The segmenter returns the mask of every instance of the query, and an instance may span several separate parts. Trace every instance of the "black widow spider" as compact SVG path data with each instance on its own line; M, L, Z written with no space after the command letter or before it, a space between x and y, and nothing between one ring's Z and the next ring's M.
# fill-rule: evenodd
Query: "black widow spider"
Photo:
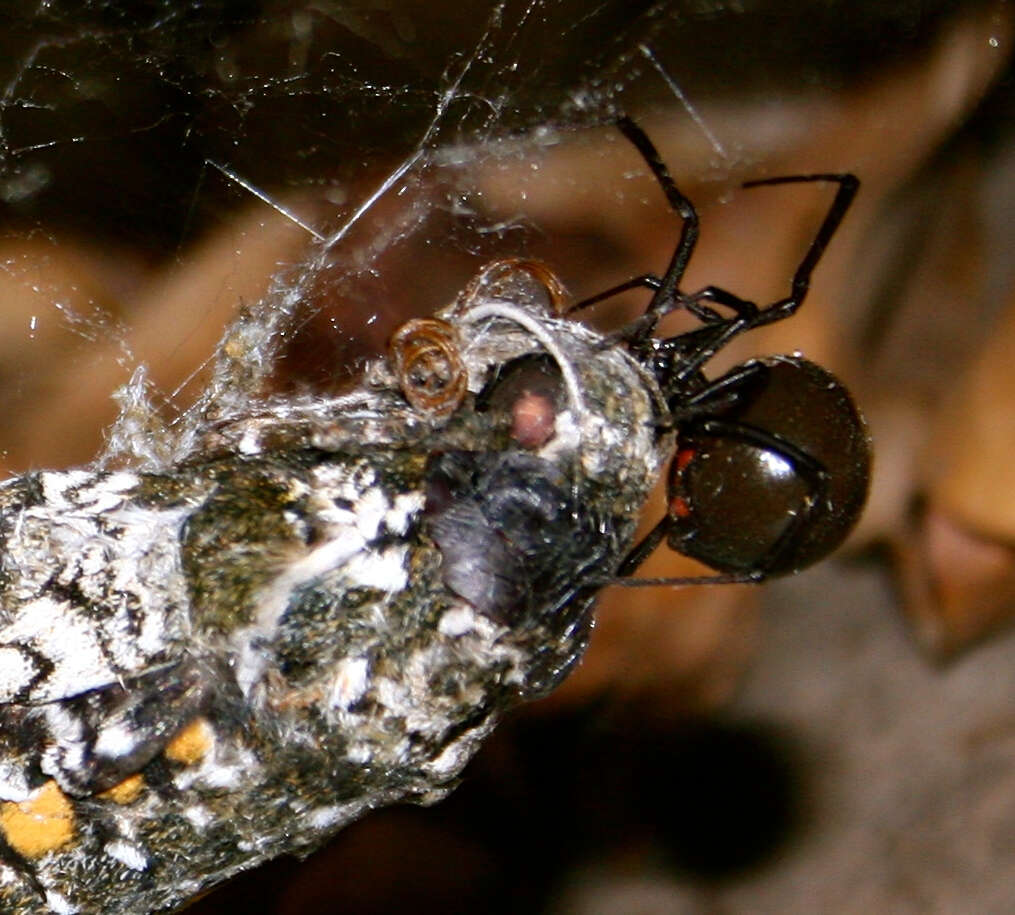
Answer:
M618 127L643 157L682 223L679 239L664 275L644 274L576 304L571 311L582 309L627 290L645 286L654 292L645 313L612 337L611 342L624 342L638 359L653 370L668 405L678 444L669 472L666 516L627 554L610 583L625 585L758 582L770 576L795 572L826 556L843 541L859 517L868 492L871 461L870 441L864 421L844 386L825 369L794 354L751 360L710 381L702 372L703 365L740 333L790 317L804 301L814 269L859 189L858 179L850 174L808 174L748 181L744 187L794 183L829 182L838 185L836 195L792 279L789 295L763 307L712 285L687 294L678 287L698 239L698 217L694 206L679 190L654 145L630 118L620 117ZM704 562L720 574L683 578L639 579L629 578L663 539L676 551ZM673 337L657 338L653 333L663 316L682 308L701 321L702 326Z

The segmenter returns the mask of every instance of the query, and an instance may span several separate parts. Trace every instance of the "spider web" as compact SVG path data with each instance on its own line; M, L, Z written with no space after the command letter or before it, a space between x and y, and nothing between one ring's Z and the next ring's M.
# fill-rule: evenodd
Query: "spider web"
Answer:
M7 473L92 461L156 470L188 455L206 417L247 409L258 398L326 396L343 390L401 322L446 305L487 259L509 256L538 257L551 264L577 299L667 263L677 222L642 164L609 123L622 110L642 123L702 216L702 245L740 181L774 149L790 148L814 127L787 99L828 100L871 70L918 51L959 5L952 0L661 0L481 0L467 5L431 0L40 0L0 9L0 383L6 420L0 455ZM588 317L615 326L638 301L623 300ZM700 277L767 302L778 291L743 289L717 272ZM819 161L816 171L865 165Z
M681 180L720 186L752 152L745 138L758 124L715 114L729 97L776 95L800 75L801 51L790 27L758 50L751 32L765 4L551 0L483 0L464 11L452 3L306 0L55 2L5 11L0 70L0 293L5 299L0 376L8 420L3 452L7 471L81 463L100 453L107 462L159 467L186 454L202 417L276 392L340 390L405 318L429 313L449 301L483 262L495 256L539 256L556 265L576 295L590 294L631 269L607 227L611 221L651 220L665 233L674 219L635 158L605 127L621 109L665 126L667 150L679 155ZM865 58L855 43L839 42L836 61L809 56L819 91ZM237 314L243 315L229 338L222 335ZM634 261L638 271L662 266Z

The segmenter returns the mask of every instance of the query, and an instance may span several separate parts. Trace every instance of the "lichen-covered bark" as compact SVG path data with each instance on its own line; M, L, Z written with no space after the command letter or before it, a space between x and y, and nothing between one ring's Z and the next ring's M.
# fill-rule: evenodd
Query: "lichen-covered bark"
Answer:
M357 392L335 400L296 399L208 411L186 458L160 472L86 470L28 475L0 487L0 909L16 913L135 913L173 908L200 891L280 853L307 853L367 809L396 801L432 802L443 796L506 707L549 690L569 671L585 647L595 586L616 568L633 539L635 521L671 442L660 430L660 396L653 379L621 348L554 314L543 276L529 268L497 264L439 317L453 354L414 337L408 358L373 364ZM547 354L551 368L536 437L525 428L531 404L525 389L495 397L505 365ZM448 371L465 373L450 385Z

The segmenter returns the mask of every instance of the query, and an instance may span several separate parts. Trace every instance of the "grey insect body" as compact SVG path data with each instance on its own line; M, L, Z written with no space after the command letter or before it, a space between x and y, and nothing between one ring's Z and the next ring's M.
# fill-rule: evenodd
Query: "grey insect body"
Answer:
M542 268L522 261L490 264L451 307L396 334L391 355L370 365L358 390L340 398L267 401L239 410L210 411L185 459L157 472L85 470L28 474L0 486L0 911L119 914L169 910L208 886L281 853L307 853L367 809L398 801L432 802L450 791L462 769L506 708L554 688L585 649L595 585L617 569L632 543L637 517L674 443L657 381L624 347L557 313L557 288ZM531 362L539 384L517 384Z

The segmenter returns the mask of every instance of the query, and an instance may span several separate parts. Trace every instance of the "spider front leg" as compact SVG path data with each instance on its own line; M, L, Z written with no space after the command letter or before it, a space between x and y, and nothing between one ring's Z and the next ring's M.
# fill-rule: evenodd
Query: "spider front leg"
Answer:
M586 308L634 288L647 288L657 292L663 282L661 278L653 274L645 274L634 278L572 305L568 310L569 314Z
M742 185L746 189L764 186L797 183L831 182L839 185L835 196L808 249L797 268L792 279L790 295L759 311L757 318L751 327L759 326L786 318L793 314L802 303L809 289L812 273L851 205L859 188L859 180L855 175L847 173L820 173L816 174L786 176L748 181Z
M680 215L682 221L680 234L669 264L661 277L651 274L641 275L577 303L570 311L577 311L633 288L643 287L653 290L654 294L646 311L646 317L652 316L647 335L651 334L659 318L669 310L678 295L679 283L695 248L699 233L699 218L694 205L678 188L654 144L634 121L625 115L617 120L617 127L639 152L663 191L672 209Z
M688 374L692 374L731 339L744 331L790 317L803 302L809 289L812 273L849 208L859 188L858 179L852 174L820 173L752 180L744 183L744 188L793 183L833 182L839 185L836 195L793 276L789 295L763 308L720 287L710 285L690 294L680 293L679 285L698 241L700 220L693 204L678 188L655 146L636 123L626 116L618 119L618 128L639 152L658 183L671 207L682 219L680 234L664 275L643 274L575 304L569 311L577 311L634 288L648 288L654 293L643 316L623 329L618 337L638 347L652 336L661 318L675 310L685 309L704 323L722 328L708 345L689 357L692 361ZM733 317L724 317L713 305L732 310Z
M684 308L715 328L715 333L701 335L701 343L695 351L685 351L685 360L679 370L682 378L689 378L735 337L746 331L783 320L793 315L803 302L809 289L813 271L844 217L858 190L859 182L854 175L829 173L778 177L744 182L743 188L792 183L835 182L839 185L836 195L803 258L793 274L790 295L762 308L719 287L709 286L688 295L680 296L673 306ZM733 310L733 317L724 319L705 303L720 305Z

